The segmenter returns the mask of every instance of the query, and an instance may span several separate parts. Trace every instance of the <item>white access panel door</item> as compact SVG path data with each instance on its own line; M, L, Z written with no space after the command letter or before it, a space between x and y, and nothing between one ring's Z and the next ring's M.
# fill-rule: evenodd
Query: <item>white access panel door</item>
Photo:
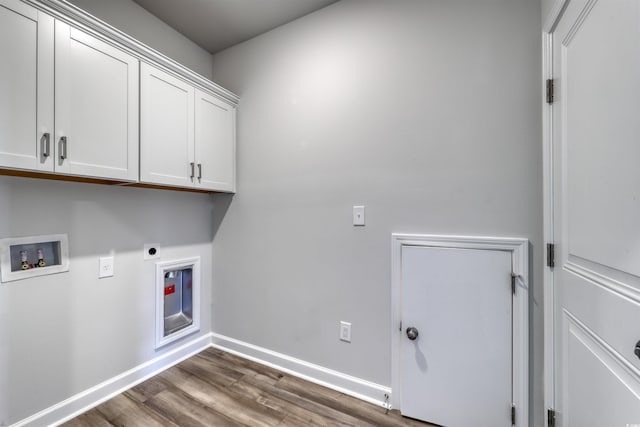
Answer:
M235 192L235 108L219 99L200 90L196 90L195 119L195 156L198 169L197 171L196 188L220 191Z
M403 337L401 345L401 409L402 415L449 427L484 426L511 427L512 382L512 297L511 284L512 264L511 253L507 251L403 246L402 251L402 319ZM416 328L419 336L414 340L409 340L407 328Z
M138 177L138 124L139 86L138 77L139 63L136 58L65 23L56 20L55 27L55 95L56 157L55 166L56 172L67 174L135 181Z
M47 15L17 0L0 0L0 167L33 170L53 170L51 138L53 137L53 91L54 19Z
M633 353L640 340L640 169L638 162L640 155L640 0L571 0L553 32L553 75L556 86L556 98L553 105L553 151L554 235L556 250L553 285L555 302L554 312L555 397L556 425L588 427L640 425L640 358Z
M194 154L194 88L188 83L150 65L142 62L141 69L141 166L140 181L146 183L186 187L193 187L196 173Z

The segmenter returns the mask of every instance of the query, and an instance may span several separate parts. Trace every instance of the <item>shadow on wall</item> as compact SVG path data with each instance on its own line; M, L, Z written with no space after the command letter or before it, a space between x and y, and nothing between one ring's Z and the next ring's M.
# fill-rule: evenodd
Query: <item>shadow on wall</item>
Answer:
M0 206L6 207L0 220L1 237L13 237L60 233L69 233L71 257L107 253L115 248L118 252L141 251L144 243L159 243L163 245L180 246L211 242L213 238L211 223L213 204L211 198L204 194L136 188L6 177L0 177L6 191L0 194Z
M227 212L233 199L234 194L216 194L212 196L213 198L213 204L212 227L212 240L214 239Z

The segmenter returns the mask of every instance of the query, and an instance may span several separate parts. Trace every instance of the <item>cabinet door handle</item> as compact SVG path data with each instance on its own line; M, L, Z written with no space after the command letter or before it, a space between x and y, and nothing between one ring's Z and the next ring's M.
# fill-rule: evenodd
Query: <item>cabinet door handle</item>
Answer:
M59 145L60 159L63 160L67 158L67 136L63 136L60 138Z
M193 181L193 179L195 175L195 164L194 162L190 162L191 173L190 177Z
M200 163L198 163L198 180L201 180L202 178L202 164Z
M41 148L42 156L46 158L50 156L50 133L44 133L41 138Z

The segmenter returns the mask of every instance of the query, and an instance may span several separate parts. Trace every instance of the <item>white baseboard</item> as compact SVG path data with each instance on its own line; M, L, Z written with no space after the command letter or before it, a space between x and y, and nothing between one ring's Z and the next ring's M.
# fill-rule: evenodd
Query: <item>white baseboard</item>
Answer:
M213 347L273 368L306 380L383 407L390 407L391 388L374 383L317 365L219 334L209 333L186 343L179 347L150 360L39 412L14 424L10 427L23 427L62 424L132 387L209 347Z
M155 375L211 346L211 334L206 334L184 344L179 347L135 367L71 397L61 402L43 410L10 426L12 427L55 425L59 425L71 419Z
M219 349L276 369L306 380L341 392L360 399L387 408L391 397L391 388L320 366L280 353L215 333L212 333L212 346Z

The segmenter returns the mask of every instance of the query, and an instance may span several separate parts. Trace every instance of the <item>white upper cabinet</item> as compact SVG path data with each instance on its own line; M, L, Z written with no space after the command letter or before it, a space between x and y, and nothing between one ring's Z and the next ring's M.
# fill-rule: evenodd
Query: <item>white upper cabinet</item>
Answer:
M143 63L141 67L141 121L140 136L141 158L140 179L141 183L164 185L215 191L235 192L235 108L213 96L170 74L150 65Z
M19 169L53 171L53 149L52 145L53 129L53 81L54 75L53 62L54 48L53 44L54 18L17 0L0 0L0 166Z
M203 189L230 192L235 192L235 108L215 97L196 88L195 121L195 156L197 169L196 182L196 187Z
M37 172L73 177L66 179L79 180L89 178L211 191L235 192L235 108L237 96L89 15L61 0L49 0L41 7L38 1L0 0L0 173L41 177Z
M136 181L138 177L138 84L139 61L134 57L60 21L55 22L55 99L56 171L67 174Z
M17 0L0 0L0 102L0 167L5 168L128 181L137 181L138 175L138 59Z

